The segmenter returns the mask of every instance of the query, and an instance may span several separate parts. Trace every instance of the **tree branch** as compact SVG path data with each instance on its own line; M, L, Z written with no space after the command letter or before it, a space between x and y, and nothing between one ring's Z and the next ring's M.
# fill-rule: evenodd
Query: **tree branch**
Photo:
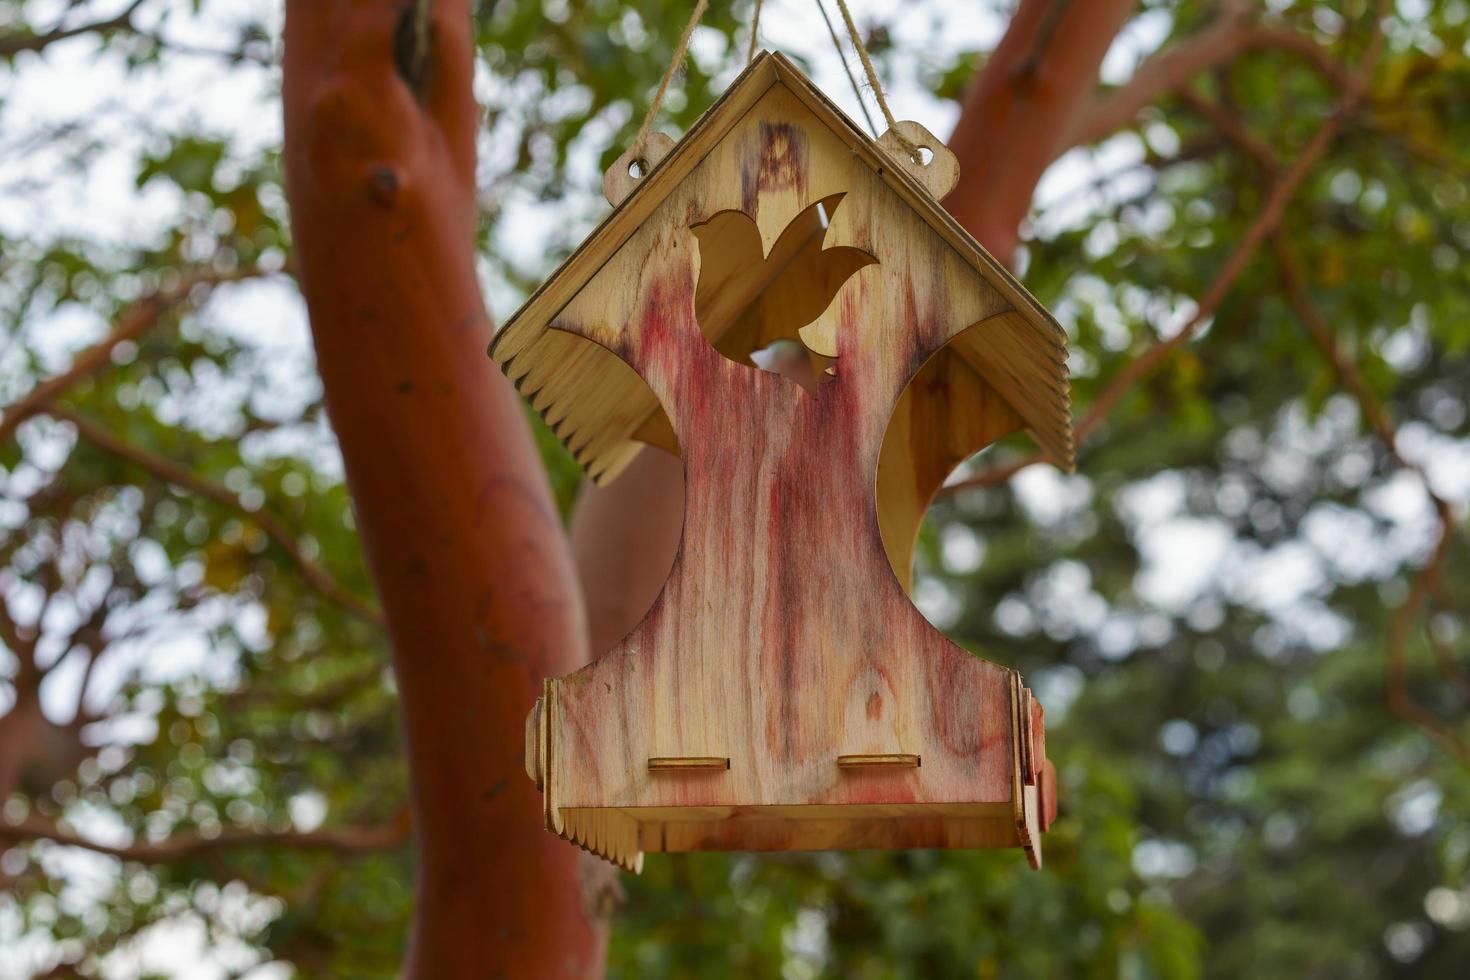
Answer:
M1201 95L1189 86L1178 89L1177 96L1182 102L1216 128L1221 134L1261 165L1268 174L1275 175L1280 170L1280 160L1272 146L1249 129L1240 117L1218 102Z
M1413 627L1428 599L1437 586L1452 541L1454 524L1442 514L1440 532L1428 560L1413 578L1406 598L1395 612L1390 625L1385 670L1386 700L1390 709L1432 738L1463 766L1470 767L1470 744L1442 720L1417 702L1407 690L1407 665L1408 643Z
M17 676L14 680L18 688L38 683L43 675L36 667L34 652L36 638L26 638L23 629L10 612L9 606L4 596L0 594L0 640L16 657L19 663Z
M262 847L296 850L321 850L343 855L359 854L396 849L407 841L410 824L409 808L405 805L388 821L380 825L349 827L326 827L311 831L266 832L229 829L212 838L190 833L176 835L157 843L113 845L97 842L60 828L54 823L32 815L15 824L0 823L0 838L13 841L46 840L61 845L81 848L127 861L162 863L187 859L227 848Z
M44 405L83 379L97 374L109 364L113 350L121 343L135 339L158 322L164 314L177 305L188 300L194 288L203 285L214 286L264 275L263 271L255 267L246 267L228 272L202 271L184 272L175 285L151 294L128 307L118 319L110 333L98 343L80 352L66 370L39 383L8 408L0 419L0 444L8 442L21 422L40 411Z
M124 440L83 414L58 405L48 404L41 408L48 414L72 424L81 438L148 471L160 479L219 504L254 523L294 561L307 585L354 616L376 627L383 626L381 613L370 604L343 588L325 568L306 555L299 541L277 517L265 511L247 508L237 495L224 486L192 472L174 461Z
M57 26L42 34L14 32L0 37L0 59L12 59L23 51L39 52L58 42L86 34L98 34L105 35L121 31L134 31L132 17L145 0L134 0L122 12L113 17L68 27Z
M1390 628L1385 669L1386 699L1392 710L1430 735L1463 764L1470 766L1470 744L1412 698L1406 683L1408 645L1414 623L1439 585L1457 523L1450 503L1435 492L1422 466L1405 458L1398 445L1397 428L1388 411L1356 365L1343 353L1325 316L1310 296L1299 261L1279 231L1271 239L1283 288L1296 315L1343 385L1359 406L1364 421L1397 465L1416 474L1433 506L1439 525L1436 543L1426 563L1414 574L1408 595L1395 612ZM1454 666L1431 636L1430 640L1441 671L1454 682L1456 676L1446 669L1446 662Z
M1276 49L1300 55L1334 85L1345 92L1354 83L1351 71L1326 47L1304 33L1284 28L1262 26L1241 4L1232 4L1208 27L1145 60L1126 84L1094 98L1086 112L1080 114L1065 143L1069 147L1097 142L1129 124L1141 110L1167 94L1181 89L1188 81L1199 74L1226 63L1251 50Z
M364 549L388 623L414 807L416 911L402 972L404 977L599 975L604 924L590 913L577 852L541 829L542 800L520 764L523 721L547 677L568 673L587 661L583 606L562 525L518 394L484 352L493 334L475 271L475 147L482 120L473 96L474 50L469 0L432 0L426 70L415 87L399 72L395 41L416 12L412 5L381 0L287 0L283 67L284 163L293 243L328 411L339 442Z
M1463 699L1470 701L1470 673L1457 659L1455 653L1443 639L1437 636L1432 628L1432 624L1426 623L1426 637L1435 659L1437 668L1442 676L1446 677L1460 693ZM1442 579L1439 584L1441 593L1445 591ZM1433 606L1431 605L1428 615L1433 615ZM1457 608L1450 604L1449 608Z
M1265 240L1276 231L1293 196L1339 134L1348 117L1357 109L1382 49L1381 15L1375 18L1373 39L1359 69L1353 74L1337 107L1302 149L1289 169L1275 182L1257 214L1205 292L1196 309L1173 334L1154 343L1142 355L1130 362L1110 381L1075 428L1075 440L1080 446L1106 419L1120 401L1194 335L1196 329L1218 309ZM1038 452L1007 464L1003 470L988 471L944 487L941 492L952 493L959 490L993 486L1046 457Z
M1097 84L1099 67L1116 34L1135 12L1136 0L1093 0L1065 3L1054 0L1022 0L999 44L968 88L949 145L957 157L964 177L943 202L952 215L1001 261L1010 261L1017 243L1019 227L1028 212L1039 177L1066 148L1065 137L1077 125Z
M1403 456L1398 445L1396 424L1355 363L1342 351L1327 320L1309 294L1302 269L1278 225L1270 231L1271 244L1287 299L1315 345L1332 366L1337 378L1358 405L1367 426L1397 465L1416 474L1433 506L1439 525L1436 543L1427 561L1413 577L1408 596L1394 613L1389 632L1385 670L1386 699L1391 710L1425 732L1464 765L1470 766L1470 743L1411 697L1406 682L1408 644L1412 629L1435 590L1442 587L1441 578L1457 523L1450 504L1434 491L1423 468ZM1184 87L1180 92L1181 98L1269 172L1275 172L1281 164L1273 149L1248 130L1234 113ZM1428 638L1439 672L1463 692L1470 692L1470 679L1432 634ZM997 484L1026 461L993 472ZM1369 67L1357 76L1365 82Z

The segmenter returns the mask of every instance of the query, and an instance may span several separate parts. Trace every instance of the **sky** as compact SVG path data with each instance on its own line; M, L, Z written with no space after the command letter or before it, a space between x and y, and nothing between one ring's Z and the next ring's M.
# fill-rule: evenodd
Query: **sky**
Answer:
M277 68L247 64L223 67L213 55L169 54L159 68L129 73L116 53L100 54L95 40L81 38L52 46L43 58L25 57L0 82L0 233L73 235L125 245L154 239L171 226L181 206L177 192L157 181L141 191L136 186L138 159L166 133L188 126L229 135L242 157L281 143ZM1410 475L1389 483L1372 505L1381 527L1322 504L1308 517L1305 538L1267 551L1235 541L1225 522L1186 515L1184 477L1168 472L1128 490L1124 504L1144 560L1137 583L1139 593L1163 610L1192 608L1212 589L1270 613L1285 633L1335 643L1343 626L1314 596L1326 588L1326 573L1371 578L1426 547L1433 523L1424 494ZM278 367L263 396L286 406L314 397L310 342L302 301L288 282L220 286L211 304L210 319ZM1057 160L1037 190L1036 229L1049 234L1078 223L1107 202L1131 193L1124 176L1086 194L1078 191L1143 159L1144 145L1127 134ZM593 128L572 153L576 186L566 201L545 203L513 194L496 250L520 268L544 268L549 239L534 232L572 220L591 228L600 179L595 166L610 127ZM932 44L935 37L954 51L991 48L1005 23L970 0L910 4L899 0L852 0L857 20L891 23L899 44ZM1062 564L1045 585L1056 616L1041 625L1050 632L1098 631L1103 649L1121 657L1170 628L1166 617L1109 612L1083 566ZM131 976L146 966L207 980L251 967L249 948L206 947L202 924L185 915L120 952L109 965L111 976ZM762 15L762 46L808 57L819 85L855 120L863 113L811 0L768 0ZM1315 421L1290 419L1276 445L1239 447L1260 456L1263 473L1284 486L1301 479L1335 432L1356 429L1356 410L1341 400ZM198 632L181 629L107 661L99 697L141 663L155 681L218 671ZM174 43L204 51L230 45L241 23L259 19L279 38L280 4L267 0L206 4L206 15L171 17L159 27ZM1055 527L1077 519L1092 497L1090 480L1035 466L1014 480L1023 505L1037 522ZM1410 425L1404 432L1404 453L1425 463L1438 490L1463 508L1470 499L1470 449ZM49 371L62 368L77 349L103 334L106 324L70 309L27 327L47 355ZM98 134L108 148L83 171L56 150L28 151L26 134L97 117L109 120ZM957 108L934 97L902 65L885 86L896 113L943 135L952 129ZM1119 36L1102 67L1104 81L1121 82L1169 31L1167 14L1143 14ZM58 849L53 858L77 881L80 896L112 879L110 859ZM699 31L690 55L728 81L743 67L743 51L729 52L715 33ZM492 312L503 321L523 297L486 257L480 265ZM942 539L941 558L952 571L974 568L985 544L960 528ZM932 578L919 583L916 600L941 628L957 614L961 601ZM1048 710L1059 714L1081 685L1074 673L1061 669L1032 681ZM0 980L26 974L27 964L49 955L45 943L31 938L0 949ZM212 899L243 923L272 911L242 889ZM78 678L62 671L43 693L54 717L70 713ZM42 23L62 16L63 0L32 0L25 10ZM322 808L307 795L295 807L302 826L322 821ZM1188 316L1188 302L1160 315L1161 334ZM1028 611L1001 607L996 617L1022 630ZM1406 365L1420 355L1410 329L1396 356ZM125 7L125 0L99 0L84 9L105 14ZM324 470L340 471L329 442L319 448ZM84 828L101 836L119 832L99 816ZM258 980L287 973L266 965L244 975ZM145 23L172 0L158 0L139 12ZM498 142L487 133L482 144L491 167ZM495 79L478 78L481 95L494 94ZM12 926L0 904L0 938Z

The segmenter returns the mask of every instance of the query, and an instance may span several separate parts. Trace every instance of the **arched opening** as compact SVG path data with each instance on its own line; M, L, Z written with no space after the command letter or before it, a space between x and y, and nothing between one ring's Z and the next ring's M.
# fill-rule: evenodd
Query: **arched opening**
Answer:
M993 321L984 319L957 334L923 364L906 385L886 428L877 471L876 502L879 526L887 558L899 582L912 595L914 550L924 516L936 493L956 467L997 440L1026 426L1024 418L986 379L982 366L986 359L977 351Z
M684 509L684 478L681 449L665 408L640 375L612 351L579 335L552 328L537 340L536 368L517 380L517 385L591 478L575 508L572 525L572 545L585 597L591 652L601 655L638 624L657 597L673 565L681 534Z

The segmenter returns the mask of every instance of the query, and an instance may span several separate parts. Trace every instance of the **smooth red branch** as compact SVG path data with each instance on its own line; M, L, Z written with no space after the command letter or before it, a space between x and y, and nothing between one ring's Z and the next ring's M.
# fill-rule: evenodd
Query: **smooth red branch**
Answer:
M404 974L409 977L594 976L602 969L603 926L585 892L577 851L545 831L538 794L522 768L524 720L545 677L566 674L586 661L583 610L566 540L518 395L485 354L492 333L475 274L475 139L480 117L471 92L473 65L469 0L438 0L431 6L426 58L399 68L394 35L413 28L414 7L395 0L288 0L286 14L284 69L285 167L299 279L307 304L327 408L341 447L358 523L392 641L410 773L417 861L415 919Z
M1064 143L1068 147L1096 142L1132 123L1141 110L1173 92L1177 92L1196 76L1232 61L1251 50L1276 49L1299 55L1341 90L1350 86L1351 72L1330 49L1304 33L1290 29L1262 26L1251 15L1229 10L1203 30L1162 50L1142 63L1127 82L1117 88L1090 99L1085 111L1079 114Z
M961 184L943 201L948 209L986 248L1003 261L1009 261L1019 240L1019 230L1042 174L1067 145L1066 139L1092 97L1102 59L1136 6L1132 0L1090 0L1073 4L1064 0L1023 0L1006 33L965 95L959 120L948 145L960 160Z

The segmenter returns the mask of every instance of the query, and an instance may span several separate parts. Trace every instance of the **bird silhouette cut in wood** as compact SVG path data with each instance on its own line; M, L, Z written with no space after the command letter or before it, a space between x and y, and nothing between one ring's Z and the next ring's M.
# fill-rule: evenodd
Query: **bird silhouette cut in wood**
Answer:
M677 454L685 477L683 527L662 592L628 635L574 674L548 679L527 723L526 768L541 790L547 828L601 856L636 870L647 851L1019 847L1039 865L1042 835L1055 811L1055 788L1045 754L1043 712L1016 672L958 647L927 621L908 598L914 542L928 502L959 462L1000 437L1024 429L1060 467L1072 465L1065 339L1054 319L933 198L952 183L953 155L918 125L902 122L904 141L868 138L782 56L761 54L684 138L628 189L609 194L613 213L503 328L490 352L595 480L607 483L641 451ZM894 147L917 144L933 151L927 164Z
M767 255L763 248L760 230L753 218L739 210L722 211L691 228L699 243L700 267L695 303L699 328L721 354L736 362L755 366L791 378L810 390L819 381L831 379L832 358L810 349L802 339L801 329L820 317L849 278L877 259L860 249L842 245L822 247L830 222L844 195L839 192L812 204L799 213L781 233Z

